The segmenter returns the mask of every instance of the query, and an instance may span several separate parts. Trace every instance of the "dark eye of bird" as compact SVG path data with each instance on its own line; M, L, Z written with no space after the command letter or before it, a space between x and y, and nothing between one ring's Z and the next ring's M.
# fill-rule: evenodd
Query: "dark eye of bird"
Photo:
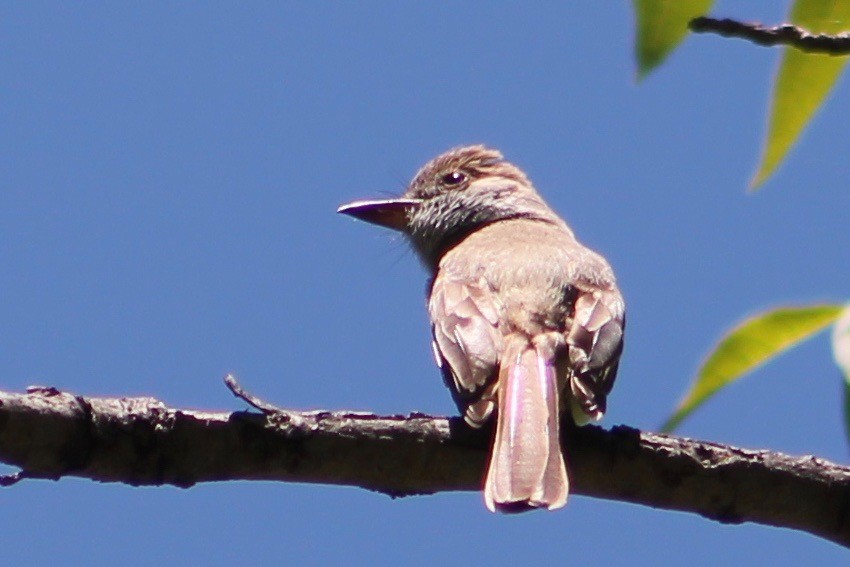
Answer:
M447 185L457 185L464 182L467 178L465 174L457 171L452 172L447 174L442 177L442 182Z

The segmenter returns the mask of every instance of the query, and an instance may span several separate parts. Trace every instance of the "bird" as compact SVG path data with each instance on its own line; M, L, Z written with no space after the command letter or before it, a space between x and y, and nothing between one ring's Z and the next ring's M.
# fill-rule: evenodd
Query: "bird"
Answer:
M355 201L339 207L338 212L403 233L430 274L427 301L435 360L467 425L480 429L495 419L489 460L483 484L484 501L490 511L510 513L543 508L553 510L566 505L570 483L561 442L561 418L569 417L579 426L602 419L622 354L626 305L607 260L578 241L572 230L543 199L524 172L496 150L479 144L454 148L429 161L418 171L400 198ZM571 200L580 205L580 195Z

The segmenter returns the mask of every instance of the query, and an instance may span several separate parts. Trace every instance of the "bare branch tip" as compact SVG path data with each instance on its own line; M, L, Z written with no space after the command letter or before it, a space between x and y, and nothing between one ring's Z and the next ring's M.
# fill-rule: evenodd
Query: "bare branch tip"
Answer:
M10 487L25 479L48 478L30 473L25 470L22 470L16 473L4 475L0 475L0 487Z

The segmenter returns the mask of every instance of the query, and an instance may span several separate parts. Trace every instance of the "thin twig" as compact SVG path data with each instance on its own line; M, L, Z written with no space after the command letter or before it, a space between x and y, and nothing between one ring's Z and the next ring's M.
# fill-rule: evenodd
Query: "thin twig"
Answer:
M716 33L725 37L734 37L748 40L759 45L766 46L786 45L811 53L819 53L837 56L850 54L850 32L845 32L833 35L825 34L814 34L800 27L788 24L770 27L755 23L745 23L730 19L718 19L704 16L695 18L689 22L689 29L696 33Z
M224 379L225 385L237 398L241 399L253 407L259 410L266 415L272 415L280 413L287 413L286 411L263 400L247 392L238 382L235 376L228 374Z

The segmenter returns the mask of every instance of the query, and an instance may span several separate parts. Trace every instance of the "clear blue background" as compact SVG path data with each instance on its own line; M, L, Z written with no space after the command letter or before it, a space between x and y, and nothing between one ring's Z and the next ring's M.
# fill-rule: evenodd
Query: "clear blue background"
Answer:
M655 429L675 405L711 344L735 321L771 305L846 300L850 286L847 229L850 194L848 83L843 80L777 176L757 195L744 193L763 141L767 95L779 52L715 36L692 37L648 80L636 85L630 3L584 2L542 7L503 3L82 3L6 3L0 30L0 387L15 392L37 383L89 395L151 395L177 407L235 410L245 407L225 390L220 378L233 371L250 390L284 407L454 413L431 358L424 300L425 274L403 242L387 232L334 214L337 204L356 198L399 193L422 162L455 145L485 141L522 167L583 240L612 260L629 304L627 348L605 423ZM576 496L564 511L509 517L488 514L476 492L395 500L353 488L248 482L209 484L190 489L138 488L67 479L25 482L0 492L0 542L6 564L180 564L599 564L841 564L846 550L807 534L752 525L724 526L695 516ZM840 404L840 380L823 335L722 392L681 428L682 435L847 462ZM786 8L779 3L721 1L713 13L779 23Z

